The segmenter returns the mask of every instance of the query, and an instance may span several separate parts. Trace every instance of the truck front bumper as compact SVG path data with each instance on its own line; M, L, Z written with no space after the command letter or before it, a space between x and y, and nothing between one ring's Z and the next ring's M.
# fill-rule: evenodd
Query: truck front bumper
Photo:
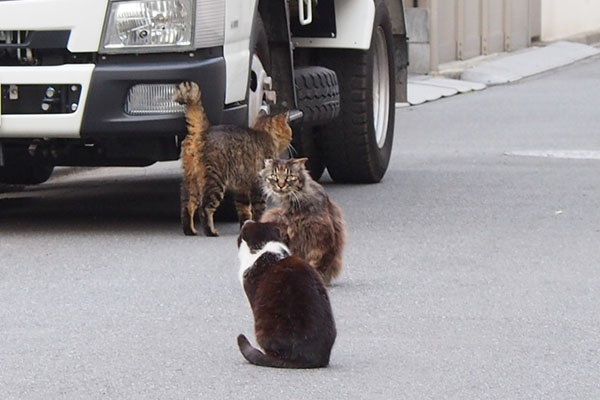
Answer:
M130 88L138 84L174 84L188 80L198 82L202 89L203 104L210 120L214 123L222 123L225 93L225 62L221 55L209 57L191 53L174 55L114 56L100 60L95 64L68 64L57 66L6 67L0 65L0 84L2 88L2 104L9 102L7 87L23 85L80 85L80 98L75 111L66 113L45 113L42 109L36 114L3 113L0 106L0 138L107 138L171 136L187 132L182 113L173 113L142 115L130 115L126 113L124 107Z

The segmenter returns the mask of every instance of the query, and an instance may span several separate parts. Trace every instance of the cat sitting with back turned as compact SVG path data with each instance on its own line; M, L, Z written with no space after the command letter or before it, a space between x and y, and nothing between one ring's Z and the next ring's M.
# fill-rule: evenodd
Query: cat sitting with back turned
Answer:
M250 363L261 366L284 368L315 368L326 367L329 362L331 350L336 337L336 328L328 295L320 274L304 260L291 255L289 249L281 240L279 228L276 224L247 221L242 227L238 240L240 268L240 279L254 315L256 340L265 352L255 349L243 334L238 335L238 345L242 354Z

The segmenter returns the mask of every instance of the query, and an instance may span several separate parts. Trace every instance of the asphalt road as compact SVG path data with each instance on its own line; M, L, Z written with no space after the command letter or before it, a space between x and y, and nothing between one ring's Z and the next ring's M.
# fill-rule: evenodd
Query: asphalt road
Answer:
M248 365L237 350L236 335L243 332L254 340L251 313L237 278L236 223L219 223L221 238L183 237L178 220L178 164L169 163L142 169L59 170L50 182L34 188L0 192L0 399L426 399L600 398L600 87L600 57L532 79L398 111L393 161L383 182L376 185L325 185L329 193L344 208L350 232L344 273L330 293L339 332L329 369L304 371L267 369Z

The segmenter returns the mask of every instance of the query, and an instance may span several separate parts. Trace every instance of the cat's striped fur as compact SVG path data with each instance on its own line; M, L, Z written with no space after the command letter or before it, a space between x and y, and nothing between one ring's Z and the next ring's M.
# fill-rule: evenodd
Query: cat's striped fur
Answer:
M233 125L223 125L211 126L202 106L200 88L195 82L185 82L178 85L175 95L175 100L186 105L186 119L188 126L188 133L182 144L182 155L183 179L181 193L181 221L185 235L197 235L197 230L194 223L194 217L198 212L205 235L217 237L218 233L214 226L213 215L228 190L233 194L240 224L249 219L259 219L265 208L264 196L261 190L259 174L265 158L276 157L286 150L291 141L292 131L287 121L288 113L271 116L262 115L253 128L245 128Z

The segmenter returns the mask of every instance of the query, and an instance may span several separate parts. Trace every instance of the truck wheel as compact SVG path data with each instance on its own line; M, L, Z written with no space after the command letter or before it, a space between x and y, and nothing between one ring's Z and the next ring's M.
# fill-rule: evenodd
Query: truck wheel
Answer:
M315 128L311 126L303 126L294 130L292 144L294 158L307 157L308 159L305 166L313 180L318 181L321 177L325 169L325 165L321 151L317 144L315 136L317 132Z
M335 72L327 68L316 66L300 67L294 70L297 99L297 106L303 113L303 124L309 124L316 125L330 121L338 116L340 107L340 98L337 77Z
M294 70L297 101L297 108L303 112L303 127L295 131L292 144L296 152L296 157L309 157L306 166L314 180L318 180L324 172L325 166L321 152L317 144L318 138L314 137L318 133L314 126L330 121L339 115L340 103L339 89L336 72L323 67L312 66L310 67L299 67Z
M392 28L388 10L383 0L375 0L375 16L370 47L367 51L355 50L341 50L323 51L321 60L322 64L334 70L337 74L340 87L341 105L340 116L333 122L319 129L323 140L323 151L328 171L332 178L338 182L372 183L381 181L389 164L393 141L395 110L395 69L392 36Z
M0 183L20 185L30 185L39 184L47 181L53 172L54 166L46 163L39 159L32 157L24 146L17 148L5 148L3 156L4 160L4 165L0 167Z

